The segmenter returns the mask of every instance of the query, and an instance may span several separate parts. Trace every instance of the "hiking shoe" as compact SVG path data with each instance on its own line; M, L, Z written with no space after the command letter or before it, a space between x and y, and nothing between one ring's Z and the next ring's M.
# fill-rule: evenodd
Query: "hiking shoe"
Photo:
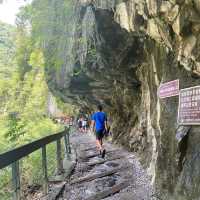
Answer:
M104 149L102 153L102 158L105 158L106 150Z

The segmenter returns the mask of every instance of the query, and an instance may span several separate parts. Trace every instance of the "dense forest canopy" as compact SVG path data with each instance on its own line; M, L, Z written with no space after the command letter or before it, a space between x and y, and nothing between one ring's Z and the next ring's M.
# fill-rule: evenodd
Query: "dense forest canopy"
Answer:
M36 132L35 130L33 134L28 132L33 129L33 127L38 127L37 123L42 122L42 120L49 120L48 111L48 100L50 92L45 81L49 78L45 76L45 67L56 68L55 63L57 63L57 67L60 67L63 58L59 57L61 47L56 47L55 41L59 39L62 30L60 22L65 21L65 19L55 21L58 10L63 9L60 16L62 18L62 13L70 11L70 1L52 1L53 7L48 0L35 0L30 4L21 8L16 19L16 26L9 25L2 22L0 24L0 72L1 80L0 84L1 108L0 112L1 116L3 128L1 134L5 136L5 138L10 139L17 144L16 138L20 141L27 137L31 139ZM71 114L73 114L75 108L73 106L65 104L57 98L56 101L64 112ZM44 133L37 133L41 136L47 134L56 127L50 120L48 126L47 124L48 130L44 130ZM11 133L9 125L3 121L11 122L14 120L16 124L16 133ZM44 51L45 44L52 45L52 48L47 52ZM47 30L53 30L52 25L57 32L51 33ZM52 17L52 21L49 21L46 16ZM62 41L60 41L60 45L62 45ZM60 27L60 32L57 28ZM51 63L55 64L52 67ZM17 123L20 126L17 128ZM57 10L52 8L57 8Z
M59 38L60 32L56 33L50 33L47 29L48 26L52 26L57 27L60 20L56 21L53 18L51 22L45 17L47 14L51 17L55 17L55 12L50 5L48 0L34 0L32 3L20 8L20 11L17 16L15 26L0 22L0 131L0 153L40 138L63 129L62 126L52 121L53 117L49 107L54 107L65 115L74 115L76 108L69 104L63 103L60 99L53 97L51 92L48 87L46 81L48 78L45 73L45 67L51 67L51 62L59 64L64 61L60 57L57 47L53 43ZM41 170L34 170L34 166L38 165L40 157L39 151L23 163L23 169L26 169L24 181L31 185L39 180L41 175ZM4 193L7 188L5 185L9 185L10 176L9 169L5 169L1 177L0 190L0 199L4 199L9 198L9 192ZM69 1L52 1L58 9L63 8L65 13L69 11ZM44 47L47 42L53 46L48 52L44 52ZM55 147L51 145L48 152L55 154ZM52 160L50 168L53 170L54 162ZM44 54L48 54L47 58Z
M1 47L0 45L1 53L0 57L1 73L0 91L1 101L1 134L5 137L7 147L3 148L2 150L14 147L15 145L19 145L26 141L31 141L36 138L56 130L56 126L47 118L48 110L47 106L48 88L45 82L43 63L42 56L38 49L31 47L31 43L30 34L25 29L17 28L1 23L2 28L0 33L1 41ZM44 130L40 129L32 131L37 127L40 126L40 122L44 126ZM47 123L45 129L45 122Z

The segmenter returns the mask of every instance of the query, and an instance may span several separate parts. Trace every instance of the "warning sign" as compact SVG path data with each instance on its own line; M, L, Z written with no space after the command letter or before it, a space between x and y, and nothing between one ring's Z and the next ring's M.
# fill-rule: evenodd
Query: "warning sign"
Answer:
M164 98L168 97L177 96L179 95L179 80L177 80L179 79L175 80L165 83L161 84L158 90L158 95L160 98Z
M200 86L195 86L197 87L193 87L180 90L179 104L178 119L178 123L184 125L200 125Z

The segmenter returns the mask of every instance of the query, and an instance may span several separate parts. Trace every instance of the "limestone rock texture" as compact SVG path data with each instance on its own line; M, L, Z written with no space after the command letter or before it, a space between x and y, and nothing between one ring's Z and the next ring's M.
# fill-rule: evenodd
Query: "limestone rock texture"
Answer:
M61 67L55 70L46 69L48 83L52 92L64 101L73 103L90 111L98 103L103 103L112 123L113 142L120 144L136 153L152 178L152 182L161 199L172 200L195 200L200 199L200 145L200 126L191 126L184 138L179 143L176 139L176 131L180 128L177 123L178 97L172 97L160 100L157 95L158 86L162 83L176 79L180 79L180 89L200 85L200 0L194 0L98 0L76 0L74 4L72 22L70 29L71 38L67 40L64 35L59 37L55 47L62 49L62 54L58 56L63 60ZM67 29L67 24L63 23L63 29Z

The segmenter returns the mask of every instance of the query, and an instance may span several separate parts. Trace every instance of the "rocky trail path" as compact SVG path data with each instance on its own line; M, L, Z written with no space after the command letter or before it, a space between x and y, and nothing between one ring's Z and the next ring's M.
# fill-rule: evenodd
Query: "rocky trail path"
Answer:
M65 188L58 200L102 200L100 199L108 200L156 200L153 194L153 190L150 184L150 180L146 172L142 167L135 156L131 153L121 148L107 142L105 145L107 151L106 155L104 159L101 158L98 152L95 147L95 138L88 134L79 133L75 133L71 138L72 145L76 149L77 157L77 163L75 168L69 180L65 183Z

